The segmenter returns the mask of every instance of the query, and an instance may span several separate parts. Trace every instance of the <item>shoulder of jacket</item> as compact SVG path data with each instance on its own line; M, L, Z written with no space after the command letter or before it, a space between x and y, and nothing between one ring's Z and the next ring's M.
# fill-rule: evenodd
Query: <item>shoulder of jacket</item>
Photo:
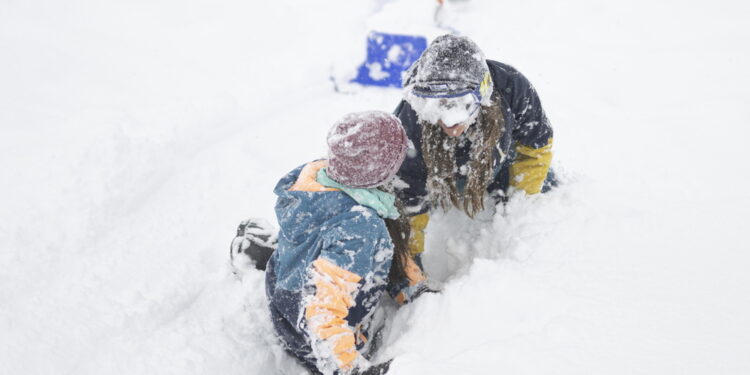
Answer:
M386 235L387 231L384 220L378 216L375 210L358 204L353 204L347 209L343 210L326 221L325 226L327 229L323 235L329 238L335 238L345 234L345 236L356 235L371 238L381 237Z
M531 85L527 78L515 68L507 64L488 59L487 62L494 85L494 89L498 91L502 94L507 95L513 92L518 91L523 92L528 89Z
M493 60L486 59L486 61L491 71L494 70L503 73L507 75L515 74L519 74L518 70L512 66L504 63Z

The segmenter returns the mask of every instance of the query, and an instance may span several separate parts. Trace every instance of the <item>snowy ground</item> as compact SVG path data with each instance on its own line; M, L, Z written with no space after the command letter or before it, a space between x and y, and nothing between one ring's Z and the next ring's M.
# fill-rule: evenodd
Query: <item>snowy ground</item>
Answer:
M5 0L0 5L0 309L0 374L299 374L299 369L280 349L269 324L259 271L236 280L227 267L228 246L236 224L248 215L273 217L272 187L284 172L325 152L324 132L343 113L368 109L392 110L399 98L399 91L370 89L354 94L335 94L327 77L362 60L367 27L374 13L405 2L333 0L326 2L175 1L123 2L74 0L65 2ZM747 25L748 5L739 1L629 1L614 4L581 0L568 2L471 0L451 5L451 25L477 41L489 57L517 66L536 85L555 128L556 166L566 184L547 196L517 197L495 215L472 223L455 213L439 214L430 226L426 264L432 277L444 282L444 293L428 296L397 312L382 357L396 357L391 374L750 374L750 256L747 242L750 170L744 150L750 131L750 29Z

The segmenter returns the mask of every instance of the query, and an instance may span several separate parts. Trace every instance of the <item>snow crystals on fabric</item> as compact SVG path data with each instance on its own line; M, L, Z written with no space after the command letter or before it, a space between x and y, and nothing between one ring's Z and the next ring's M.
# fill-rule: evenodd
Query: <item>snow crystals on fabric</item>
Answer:
M399 120L390 113L379 111L367 111L347 115L335 124L328 133L329 159L328 173L331 178L342 184L354 187L375 187L388 180L395 174L404 158L408 145L408 140Z
M440 121L448 126L452 126L461 123L472 123L479 113L479 103L476 97L469 93L460 97L447 99L443 98L426 98L415 95L410 91L407 91L406 98L421 120L432 124L436 124Z
M410 85L429 82L451 82L462 83L477 86L481 83L484 75L488 70L483 53L474 42L467 38L450 35L443 35L434 40L411 69L404 84L405 88Z
M364 217L368 218L372 215L369 209L363 206L359 205L357 206L353 206L351 209L351 211L356 212L361 212Z

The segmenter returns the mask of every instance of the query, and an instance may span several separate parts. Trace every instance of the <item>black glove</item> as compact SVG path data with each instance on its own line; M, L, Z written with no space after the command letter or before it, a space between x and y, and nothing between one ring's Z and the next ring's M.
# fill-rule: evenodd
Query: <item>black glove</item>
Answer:
M410 301L412 301L416 299L420 296L425 293L429 293L436 294L440 293L440 290L436 289L433 288L426 284L421 284L415 292L411 297Z
M265 270L266 265L277 245L277 237L276 230L262 219L255 218L251 218L241 222L237 229L237 233L230 246L230 258L233 264L236 269L245 269L247 265L246 259L258 270Z
M373 365L363 370L355 369L352 375L381 375L386 374L393 359L387 361L376 365Z

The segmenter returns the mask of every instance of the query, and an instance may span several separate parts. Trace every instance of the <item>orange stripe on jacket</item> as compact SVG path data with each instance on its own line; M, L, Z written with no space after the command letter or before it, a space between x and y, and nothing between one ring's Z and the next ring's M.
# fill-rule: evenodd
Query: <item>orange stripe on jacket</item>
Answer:
M306 307L305 316L312 331L320 339L327 342L331 347L336 365L344 371L351 369L358 354L355 344L355 336L345 319L348 314L348 309L354 305L353 294L358 288L361 277L339 267L326 259L320 258L313 262L313 281L316 287L316 293Z
M339 189L326 187L316 181L319 170L328 166L328 160L319 160L307 164L301 171L297 180L289 190L290 191L320 192L327 191L339 191Z

